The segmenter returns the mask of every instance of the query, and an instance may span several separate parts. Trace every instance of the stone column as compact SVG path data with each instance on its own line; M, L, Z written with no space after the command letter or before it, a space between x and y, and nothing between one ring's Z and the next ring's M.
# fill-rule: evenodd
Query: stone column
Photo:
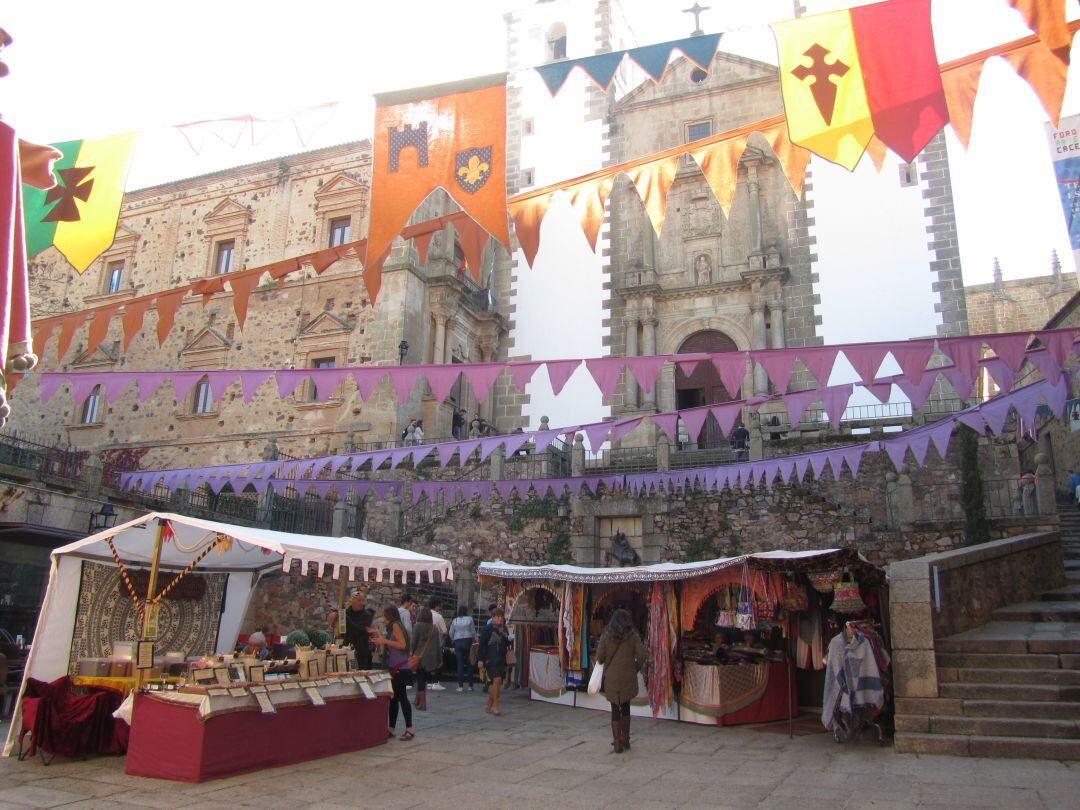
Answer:
M651 356L656 354L656 335L655 331L659 321L654 317L646 317L642 323L642 349L641 354L644 356ZM656 386L648 393L643 393L643 408L648 409L655 410L656 404Z
M657 438L657 470L663 472L671 470L670 463L671 443L666 434L660 433Z
M483 402L479 404L478 410L489 425L494 425L494 415L495 389L494 385ZM490 340L484 340L480 342L478 347L480 352L481 362L485 363L490 362L494 359L494 347Z
M1048 456L1041 452L1035 455L1036 471L1036 495L1038 514L1044 516L1057 514L1054 472L1048 461Z
M641 224L639 226L643 235L643 257L642 255L643 268L648 269L655 269L656 263L656 237L652 222L647 213L643 215Z
M576 433L572 447L571 460L572 467L571 474L576 477L585 475L585 451L583 441L584 437L582 433Z
M750 304L751 314L751 349L767 349L767 334L764 311L764 301L755 298ZM768 392L768 379L764 370L754 363L753 374L753 392L755 396L765 396Z
M638 355L638 322L636 316L628 318L625 323L625 357L633 357ZM639 400L639 387L632 375L627 375L626 390L626 406L631 409L637 408Z
M337 537L345 536L350 531L349 518L349 512L356 507L345 498L336 502L334 505L332 517L332 536Z
M99 453L95 450L90 452L83 464L78 484L78 490L85 495L98 495L103 477L103 465Z
M445 362L446 344L446 329L447 321L445 313L440 309L433 309L432 313L435 325L434 342L432 361L433 364L441 364Z
M750 242L751 252L760 254L763 249L759 186L756 163L750 163L747 167L747 182L749 201Z
M504 453L504 449L500 447L495 450L489 457L490 463L490 479L494 481L503 480L504 476L505 457Z
M782 296L778 295L777 297L769 301L768 304L770 315L769 344L769 348L774 349L779 349L786 348L785 325L785 309Z

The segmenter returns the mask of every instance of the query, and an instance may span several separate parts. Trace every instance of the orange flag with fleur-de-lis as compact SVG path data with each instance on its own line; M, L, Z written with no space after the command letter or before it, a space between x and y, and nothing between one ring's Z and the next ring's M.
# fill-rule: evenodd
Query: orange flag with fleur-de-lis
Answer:
M383 255L420 203L436 188L442 187L467 215L509 250L505 172L506 134L506 73L502 73L453 83L376 95L370 222L367 256L374 261Z

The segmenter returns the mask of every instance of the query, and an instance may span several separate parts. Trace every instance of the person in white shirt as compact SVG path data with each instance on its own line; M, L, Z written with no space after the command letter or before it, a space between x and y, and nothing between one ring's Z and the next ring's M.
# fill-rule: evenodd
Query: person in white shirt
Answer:
M474 689L474 674L470 659L471 648L476 638L475 625L466 605L459 605L458 611L449 628L448 634L455 651L456 658L458 685L457 691L464 691L464 681L467 673L470 691Z
M416 424L413 434L413 442L415 445L419 445L423 444L424 438L424 432L422 422L420 419Z
M442 605L442 599L436 596L429 599L429 609L431 610L433 621L433 625L439 634L438 642L440 651L440 665L442 661L441 650L447 638L448 632L445 620L441 613ZM441 691L445 689L438 680L439 676L438 674L439 670L432 674L434 682L428 687L433 691Z

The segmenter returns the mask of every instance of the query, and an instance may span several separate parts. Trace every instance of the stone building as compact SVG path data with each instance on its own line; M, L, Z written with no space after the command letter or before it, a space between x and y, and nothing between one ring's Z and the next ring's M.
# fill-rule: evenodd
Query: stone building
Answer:
M487 249L479 286L464 268L463 255L450 226L433 238L425 266L409 243L398 242L385 266L378 306L368 302L357 258L343 258L319 275L309 266L276 282L265 276L251 296L244 329L237 328L230 291L184 298L171 333L159 347L151 316L127 348L123 346L120 318L114 320L108 337L92 355L85 353L86 327L79 329L66 356L57 364L55 336L46 347L41 369L118 371L330 367L408 363L476 362L505 358L508 260ZM126 301L131 297L357 240L367 231L371 146L363 141L308 152L127 193L114 244L81 276L52 247L31 263L34 316ZM175 402L168 384L140 404L132 384L111 404L97 389L77 403L63 390L41 408L35 374L21 384L12 428L43 443L104 451L106 462L122 453L127 467L179 467L259 458L270 444L295 458L382 442L397 436L410 418L423 418L429 437L450 436L451 403L437 403L422 383L399 405L387 383L364 402L349 379L327 399L305 384L283 400L268 382L245 405L238 383L221 393L199 381L183 402ZM452 393L454 402L507 428L514 426L505 409L496 413L493 397L479 405L463 381ZM434 196L414 215L417 221L448 212L448 200Z
M617 182L610 205L611 250L607 270L610 281L610 353L623 356L794 347L819 344L811 246L805 202L794 195L780 165L760 136L753 136L741 160L732 208L725 218L701 171L689 157L684 157L668 198L667 218L658 239L632 184ZM672 65L661 84L645 82L610 106L612 160L618 162L722 132L783 112L776 67L720 51L707 74L683 58ZM689 377L681 370L667 369L652 392L644 392L629 378L611 402L615 418L710 404L768 392L768 381L760 371L738 391L726 391L711 364L700 364ZM699 444L710 448L725 440L711 423L703 433Z
M1045 328L1047 322L1061 310L1079 289L1076 272L1062 272L1061 264L1055 252L1051 257L1051 274L1004 281L1000 264L995 260L992 283L969 285L964 288L971 334L992 334Z

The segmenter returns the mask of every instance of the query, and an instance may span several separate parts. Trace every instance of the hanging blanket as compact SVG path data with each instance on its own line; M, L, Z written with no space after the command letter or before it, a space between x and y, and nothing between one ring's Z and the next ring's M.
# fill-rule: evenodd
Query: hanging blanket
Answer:
M823 701L822 724L832 731L836 712L850 716L855 709L867 708L875 713L883 707L885 697L881 674L873 646L863 633L856 631L851 642L847 642L843 633L838 634L830 642L826 659L826 671Z

